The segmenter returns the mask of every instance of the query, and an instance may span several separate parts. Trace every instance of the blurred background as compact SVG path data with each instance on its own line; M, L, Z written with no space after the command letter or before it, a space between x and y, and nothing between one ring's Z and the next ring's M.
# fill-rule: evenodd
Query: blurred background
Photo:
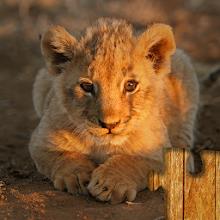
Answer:
M145 29L148 23L155 22L163 22L171 25L174 30L177 46L185 50L192 58L199 73L204 75L219 68L220 60L220 0L121 0L119 1L109 0L2 0L0 2L0 124L0 199L1 197L1 186L7 186L20 187L23 183L30 191L39 187L39 180L43 184L44 178L38 175L29 157L27 148L30 135L37 124L38 120L32 106L32 85L37 72L44 64L40 50L40 44L39 35L45 31L52 24L58 24L63 26L69 31L77 37L79 37L86 27L100 17L108 17L123 18L132 23L137 31L141 31ZM200 124L201 131L219 143L220 124L219 117L220 108L219 87L214 86L204 95L205 99L204 103L205 111L202 115L203 119ZM21 219L23 219L23 215L21 211ZM161 199L159 203L164 204Z

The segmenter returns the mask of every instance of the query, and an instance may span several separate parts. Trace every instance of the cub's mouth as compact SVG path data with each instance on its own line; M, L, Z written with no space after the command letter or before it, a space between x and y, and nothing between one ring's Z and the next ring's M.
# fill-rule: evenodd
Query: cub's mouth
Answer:
M122 123L115 125L110 124L106 125L100 123L99 125L90 122L88 125L88 132L93 135L100 137L108 136L109 137L113 137L121 135L123 135L126 127L127 120L126 123Z
M103 128L97 126L95 127L90 127L89 126L88 131L93 138L94 136L95 143L99 145L106 145L110 144L116 146L123 145L128 139L128 131L127 133L125 129L126 125L123 129L122 126L119 130L119 127L113 129Z
M96 136L114 136L122 134L124 129L122 128L116 128L118 129L114 128L115 129L102 128L97 126L95 127L91 127L88 129L89 133L90 133Z

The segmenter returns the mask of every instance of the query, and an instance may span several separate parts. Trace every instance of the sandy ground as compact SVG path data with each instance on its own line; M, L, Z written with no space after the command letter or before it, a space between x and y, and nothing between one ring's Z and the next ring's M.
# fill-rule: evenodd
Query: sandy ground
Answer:
M75 197L63 192L54 191L51 183L37 172L29 156L27 147L30 135L37 124L38 120L32 106L31 91L33 81L37 71L43 64L39 44L38 35L44 31L50 24L54 23L63 25L77 36L93 21L98 17L103 16L123 17L132 23L138 31L143 30L149 22L156 21L165 22L173 25L178 47L186 50L192 57L196 66L201 81L208 77L208 73L219 69L220 57L220 21L220 3L216 0L210 1L200 0L176 1L172 0L153 3L149 1L107 1L101 0L91 1L81 0L77 1L35 0L30 1L2 0L0 4L0 126L0 219L14 219L18 220L29 219L69 219L98 220L104 219L125 220L163 219L165 207L164 194L162 190L155 192L144 191L140 193L134 204L122 204L113 206L105 203L100 203L89 197ZM198 141L201 145L211 139L211 147L217 149L220 145L220 85L219 78L212 77L201 84L202 100L202 109L199 117L198 130Z

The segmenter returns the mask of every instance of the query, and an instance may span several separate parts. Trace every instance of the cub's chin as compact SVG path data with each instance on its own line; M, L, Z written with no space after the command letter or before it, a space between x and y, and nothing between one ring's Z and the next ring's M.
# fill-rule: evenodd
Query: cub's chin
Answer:
M127 135L111 134L105 134L107 135L99 136L93 136L93 140L95 141L95 144L100 145L106 145L121 146L125 144L128 139L128 136Z

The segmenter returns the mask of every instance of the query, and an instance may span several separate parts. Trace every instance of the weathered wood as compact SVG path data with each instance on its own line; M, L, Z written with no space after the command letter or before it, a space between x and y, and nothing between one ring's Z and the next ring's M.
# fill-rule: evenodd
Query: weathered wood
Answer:
M184 172L183 174L184 168L184 151L181 149L168 149L165 155L166 166L165 173L160 175L156 174L154 180L154 187L155 189L162 185L162 186L165 190L166 198L166 207L167 207L166 211L167 219L172 220L178 220L183 219L183 188L184 190L183 184Z
M148 188L152 191L156 191L159 187L163 187L165 178L165 171L169 169L167 169L168 163L166 162L170 160L170 154L166 152L168 150L166 149L164 153L164 159L165 163L164 172L160 173L156 172L151 172L149 175Z
M184 172L183 174L184 166L184 151L181 149L173 149L168 153L170 154L169 171L166 173L169 175L169 179L166 174L166 181L165 185L167 193L167 219L174 220L184 219L183 218L183 207L184 209L183 202L183 193L184 187L183 189L183 184Z
M215 187L216 179L215 175L216 173L215 171L216 169L215 152L203 152L202 156L204 164L204 171L201 175L195 176L190 175L185 169L184 186L184 219L189 220L202 220L206 219L211 220L215 220L216 211L215 208ZM186 153L186 158L188 153Z
M158 188L163 186L164 184L164 173L162 173L152 172L149 176L149 182L148 187L151 191L155 191L159 189Z
M220 220L220 152L216 152L216 220Z
M150 191L155 191L156 189L154 187L154 176L157 174L153 172L152 171L149 175L148 179L148 183L147 186Z
M176 220L183 219L183 193L184 186L183 188L184 168L184 150L180 149L167 149L165 153L165 172L160 174L158 173L153 173L153 176L151 176L151 188L153 185L153 190L157 190L161 185L164 188L166 197L166 214L167 218L166 219L172 220Z
M187 165L187 158L189 153L181 149L168 149L165 155L165 174L152 173L150 183L151 181L151 188L154 190L161 186L165 189L166 195L167 219L170 220L202 220L206 219L211 220L220 220L220 152L216 152L206 151L202 153L202 157L204 165L204 171L200 175L194 176L190 175L186 169Z
M154 180L153 178L154 182L154 190L157 190L158 188L163 186L164 182L164 174L154 173Z

